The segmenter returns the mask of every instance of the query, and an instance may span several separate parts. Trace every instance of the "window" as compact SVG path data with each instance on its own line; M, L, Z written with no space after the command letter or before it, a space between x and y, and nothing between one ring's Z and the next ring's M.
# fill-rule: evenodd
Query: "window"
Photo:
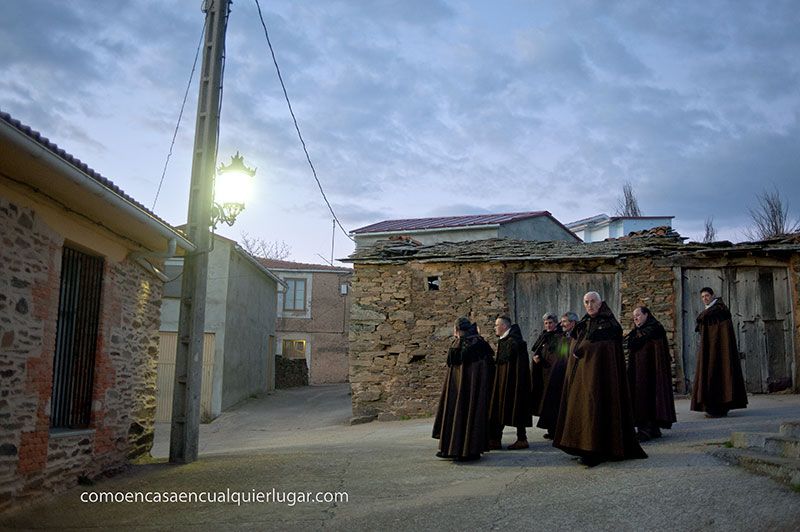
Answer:
M282 353L285 358L305 358L305 354L306 340L292 340L284 339L282 345Z
M440 290L440 276L428 276L427 279L427 284L426 286L428 291L436 291Z
M284 296L283 306L284 310L305 310L306 306L306 301L305 297L306 293L306 279L285 279L287 286Z
M103 266L103 259L64 246L63 252L56 337L56 345L53 367L53 381L51 407L51 428L87 428L90 420L94 369L98 330Z

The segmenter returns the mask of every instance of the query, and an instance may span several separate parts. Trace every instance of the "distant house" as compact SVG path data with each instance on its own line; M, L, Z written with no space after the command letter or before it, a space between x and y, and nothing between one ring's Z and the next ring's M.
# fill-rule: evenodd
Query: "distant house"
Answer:
M609 238L617 238L625 236L630 233L664 226L671 227L674 216L640 216L636 217L616 216L609 216L605 213L566 224L568 228L586 243L602 241Z
M277 338L277 355L287 359L305 360L308 371L308 384L315 384L343 382L348 381L348 337L350 310L350 281L353 271L349 268L266 259L259 259L260 263L280 277L285 284L279 289L276 332Z
M479 240L494 238L508 238L533 241L578 241L577 237L547 211L530 212L409 219L383 221L353 230L351 234L355 240L357 249L373 245L376 241L400 237L409 237L425 245L443 242L457 242Z
M274 390L275 368L274 362L278 287L281 283L280 279L232 240L214 234L213 249L209 255L205 321L206 349L204 355L201 401L201 417L205 420L213 419L223 411L254 394ZM167 260L166 271L171 280L165 285L161 313L161 357L159 363L159 387L157 421L165 422L171 419L172 397L181 290L183 258Z
M130 458L149 453L153 440L159 310L164 279L161 264L165 258L195 247L186 238L111 182L34 130L4 113L0 115L0 308L0 511L20 500L66 489L76 484L80 476L93 477L126 464Z

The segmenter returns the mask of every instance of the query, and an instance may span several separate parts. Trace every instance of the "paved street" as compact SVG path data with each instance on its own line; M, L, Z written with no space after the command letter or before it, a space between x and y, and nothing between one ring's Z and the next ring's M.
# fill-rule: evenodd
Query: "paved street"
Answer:
M800 525L800 494L771 480L723 463L705 452L727 440L732 430L776 431L781 420L800 420L800 395L751 396L750 409L734 412L730 418L710 420L688 410L688 400L677 401L679 422L662 440L644 445L650 459L604 464L588 470L542 439L540 430L530 432L531 449L523 451L494 451L477 463L459 464L435 459L436 441L430 438L432 419L350 425L348 386L337 385L280 391L262 398L250 400L202 429L202 458L186 467L158 463L134 466L130 471L87 487L80 487L0 518L0 528L154 530L166 529L357 530L473 529L520 530L555 529L586 530L797 530ZM82 503L92 492L228 491L347 492L350 501L334 503L246 503ZM168 426L159 426L154 454L163 457L168 450ZM506 443L513 441L513 429L506 430Z

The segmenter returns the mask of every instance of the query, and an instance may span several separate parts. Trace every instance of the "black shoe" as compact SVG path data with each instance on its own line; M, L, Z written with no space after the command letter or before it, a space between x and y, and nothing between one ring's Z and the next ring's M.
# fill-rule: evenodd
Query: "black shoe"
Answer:
M585 456L578 459L578 463L585 466L590 468L598 465L604 461L601 458Z
M480 458L480 454L476 454L474 455L462 456L456 457L455 456L454 461L459 462L467 462L476 461Z
M448 460L452 460L456 458L454 456L446 455L441 451L438 451L435 456L438 458Z
M646 442L652 439L653 437L648 432L641 430L640 429L637 433L637 440L640 442Z

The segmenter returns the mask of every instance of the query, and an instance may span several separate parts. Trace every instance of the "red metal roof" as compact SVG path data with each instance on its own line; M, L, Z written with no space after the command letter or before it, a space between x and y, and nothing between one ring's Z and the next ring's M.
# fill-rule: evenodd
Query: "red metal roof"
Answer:
M494 214L423 218L394 220L387 220L353 230L351 233L357 234L421 230L443 228L453 228L486 225L497 225L520 220L544 216L552 217L548 211L535 211L531 212Z

